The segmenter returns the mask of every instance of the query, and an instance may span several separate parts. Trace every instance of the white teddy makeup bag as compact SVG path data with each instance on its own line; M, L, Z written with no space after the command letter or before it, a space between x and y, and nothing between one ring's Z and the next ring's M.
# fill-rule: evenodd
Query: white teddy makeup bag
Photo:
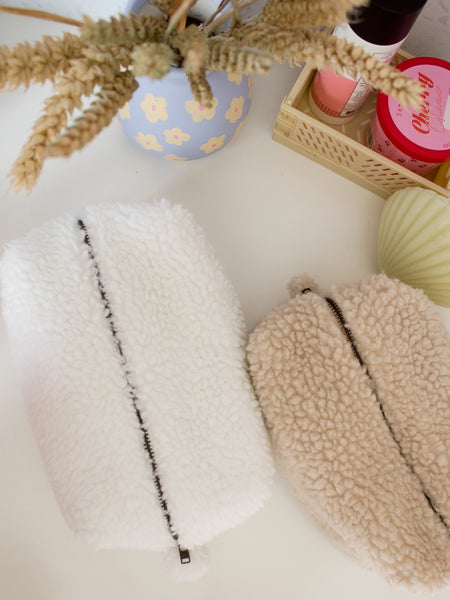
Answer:
M269 494L273 470L271 452L260 412L244 364L245 327L238 299L201 230L185 208L163 201L151 204L90 206L82 217L65 216L40 227L7 246L0 264L3 311L31 422L55 496L69 527L98 548L128 548L160 551L175 550L181 578L190 578L189 570L204 569L201 547L219 533L244 521L262 506Z

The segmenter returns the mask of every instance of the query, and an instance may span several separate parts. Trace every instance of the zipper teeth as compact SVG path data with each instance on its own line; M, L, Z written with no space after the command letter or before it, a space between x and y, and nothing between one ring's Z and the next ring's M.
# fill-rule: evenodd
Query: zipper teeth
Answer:
M450 528L445 518L434 505L427 491L421 478L405 454L392 426L392 425L387 417L382 403L377 392L375 382L369 370L358 349L352 332L346 321L340 306L331 298L326 297L324 298L340 326L347 340L350 344L354 355L370 382L371 389L376 400L384 421L389 431L391 436L398 448L400 455L411 472L418 480L422 493L427 501L428 505L446 529L448 535L450 536ZM306 292L311 290L304 290Z
M122 344L116 328L109 300L104 287L99 266L95 255L86 224L80 218L77 222L78 226L83 233L83 242L86 246L88 251L88 255L93 265L97 287L99 293L105 310L105 318L110 328L115 346L120 357L120 362L126 382L127 391L133 407L143 438L143 444L151 465L153 479L157 492L159 503L167 525L168 530L172 538L176 542L180 556L180 561L185 564L190 562L190 558L189 551L181 547L178 541L179 537L174 528L167 501L164 495L160 477L158 473L158 468L150 438L149 431L145 424L140 410L138 405L139 401L135 387L132 383L127 361L124 353Z
M370 380L372 389L375 391L375 385L367 366L361 356L358 349L352 332L346 322L341 309L337 303L332 299L328 297L324 297L339 324L344 334L351 346L354 355L367 376ZM379 403L384 417L384 410L379 401Z

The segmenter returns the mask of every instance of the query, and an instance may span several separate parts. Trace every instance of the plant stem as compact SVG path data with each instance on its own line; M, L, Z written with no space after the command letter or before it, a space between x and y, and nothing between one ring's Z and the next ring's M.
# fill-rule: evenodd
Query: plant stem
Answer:
M222 0L218 6L213 14L211 14L209 18L204 22L203 27L204 28L208 27L214 20L225 8L230 2L232 0Z
M187 15L189 8L195 4L197 0L178 0L170 17L165 36L166 40L175 28L176 28L178 32L182 32L185 28L186 23Z
M234 17L235 13L234 7L226 11L225 13L221 14L211 22L205 24L204 29L203 29L206 35L209 35L223 25L228 21ZM258 0L239 0L238 6L241 10L250 6ZM224 5L228 4L228 2Z
M82 24L82 22L77 20L61 16L57 14L38 10L30 9L24 9L4 6L0 6L0 11L6 13L13 14L55 22L80 27Z

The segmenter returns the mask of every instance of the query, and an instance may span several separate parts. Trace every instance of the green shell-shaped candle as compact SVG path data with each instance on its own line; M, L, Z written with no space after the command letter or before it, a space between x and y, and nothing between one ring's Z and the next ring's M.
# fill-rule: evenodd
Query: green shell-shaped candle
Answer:
M417 187L411 187L396 192L387 200L382 212L378 240L378 262L380 271L391 277L396 278L414 287L423 289L430 299L441 306L450 307L450 199L435 192Z

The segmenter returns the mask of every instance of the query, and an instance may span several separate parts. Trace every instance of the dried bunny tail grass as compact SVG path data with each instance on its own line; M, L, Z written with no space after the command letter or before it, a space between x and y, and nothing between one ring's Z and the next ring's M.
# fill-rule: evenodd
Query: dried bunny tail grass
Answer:
M44 114L36 121L30 137L22 149L9 174L12 181L12 186L17 192L24 186L28 191L34 186L42 169L47 154L48 148L58 137L68 122L68 118L76 109L82 109L82 98L90 96L93 92L96 85L103 85L113 82L120 73L121 66L114 56L117 50L113 52L106 49L94 48L82 48L83 57L72 62L69 70L58 79L54 86L54 94L44 102Z
M137 44L145 42L155 42L162 41L167 25L164 20L150 15L142 16L132 14L129 16L121 15L118 17L113 17L109 20L104 20L94 21L85 15L83 18L83 24L80 29L80 39L87 44L103 45L124 44Z
M200 72L209 61L210 53L210 49L208 44L198 43L194 43L190 48L185 51L184 56L183 65L184 69L188 72Z
M208 63L210 55L210 49L207 36L195 26L189 26L185 31L181 32L174 36L172 42L174 46L180 53L183 59L183 66L193 94L194 98L198 103L206 108L212 108L214 97L210 86L207 80L205 65Z
M231 73L238 73L246 75L255 74L264 74L268 72L273 63L272 57L258 50L242 47L234 42L217 39L212 39L210 42L210 57L206 68L211 72L220 71Z
M120 72L113 81L104 84L97 94L95 99L79 118L53 143L47 149L46 156L69 156L75 151L81 149L99 134L103 129L109 125L117 112L131 97L138 85L131 72Z
M206 69L201 69L200 71L190 72L186 70L186 76L189 82L194 98L198 103L206 108L212 108L214 97L210 86L206 78Z
M56 75L67 70L71 60L81 56L82 44L78 36L65 32L61 38L56 39L49 36L44 36L43 40L32 45L27 42L19 44L11 50L5 46L0 46L0 87L6 87L13 90L22 84L27 87L34 83L41 83L47 80L53 81Z
M187 72L199 72L209 60L210 51L209 42L207 36L194 25L190 25L186 30L173 36L171 42L173 47L179 51L183 59L183 66Z
M153 79L162 79L170 70L172 65L173 53L171 49L167 44L159 43L145 43L136 47L133 51L131 55L133 73L137 76L147 76Z
M264 7L261 14L260 22L276 26L277 28L289 29L301 27L332 27L341 23L347 20L347 13L356 7L364 3L359 0L320 0L316 1L308 0L285 0L282 2L275 0L269 0Z

